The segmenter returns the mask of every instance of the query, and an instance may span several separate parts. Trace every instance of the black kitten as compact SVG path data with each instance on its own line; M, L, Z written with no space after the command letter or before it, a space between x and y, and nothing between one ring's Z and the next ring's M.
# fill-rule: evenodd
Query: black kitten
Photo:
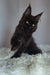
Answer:
M34 54L42 53L43 52L39 49L34 41L34 39L32 37L32 33L36 31L38 22L42 14L43 13L37 14L39 15L33 16L31 14L31 8L30 4L24 13L20 21L19 22L18 26L17 26L15 31L11 40L11 46L12 46L11 50L16 50L17 49L16 53L10 58L16 57L16 58L20 56L21 56L22 53L27 53L31 55Z

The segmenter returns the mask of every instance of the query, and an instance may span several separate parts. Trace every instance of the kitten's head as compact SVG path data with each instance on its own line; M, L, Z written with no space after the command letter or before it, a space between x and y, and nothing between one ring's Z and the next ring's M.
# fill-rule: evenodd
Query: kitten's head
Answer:
M24 30L28 30L26 31L30 33L34 32L37 28L38 20L39 22L41 15L44 13L42 12L39 14L35 16L32 16L31 13L31 6L29 5L23 14L23 15L19 23L19 25L24 25L22 26L26 29Z

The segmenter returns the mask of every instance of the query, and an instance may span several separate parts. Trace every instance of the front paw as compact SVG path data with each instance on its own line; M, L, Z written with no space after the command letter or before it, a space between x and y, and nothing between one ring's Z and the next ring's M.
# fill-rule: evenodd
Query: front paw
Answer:
M42 52L39 48L38 50L36 50L35 49L34 54L42 54Z

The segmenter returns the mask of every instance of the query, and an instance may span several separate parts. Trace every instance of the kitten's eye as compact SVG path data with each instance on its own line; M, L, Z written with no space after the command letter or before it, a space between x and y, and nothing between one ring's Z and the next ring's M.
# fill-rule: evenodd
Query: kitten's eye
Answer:
M28 20L27 22L26 20L26 24L29 24Z
M32 24L33 27L36 25Z

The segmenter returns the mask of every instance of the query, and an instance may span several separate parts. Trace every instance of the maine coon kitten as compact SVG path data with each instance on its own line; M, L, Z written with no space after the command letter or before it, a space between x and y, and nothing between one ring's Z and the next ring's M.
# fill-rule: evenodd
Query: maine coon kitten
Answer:
M15 31L12 37L11 42L11 50L16 50L17 49L16 53L10 58L16 57L16 58L21 56L22 53L27 53L31 55L34 54L42 53L43 52L39 49L34 41L34 39L32 37L32 33L36 31L38 22L43 12L35 16L32 16L31 13L31 6L29 5L23 14L23 15L20 21L19 22L18 26L17 26Z

